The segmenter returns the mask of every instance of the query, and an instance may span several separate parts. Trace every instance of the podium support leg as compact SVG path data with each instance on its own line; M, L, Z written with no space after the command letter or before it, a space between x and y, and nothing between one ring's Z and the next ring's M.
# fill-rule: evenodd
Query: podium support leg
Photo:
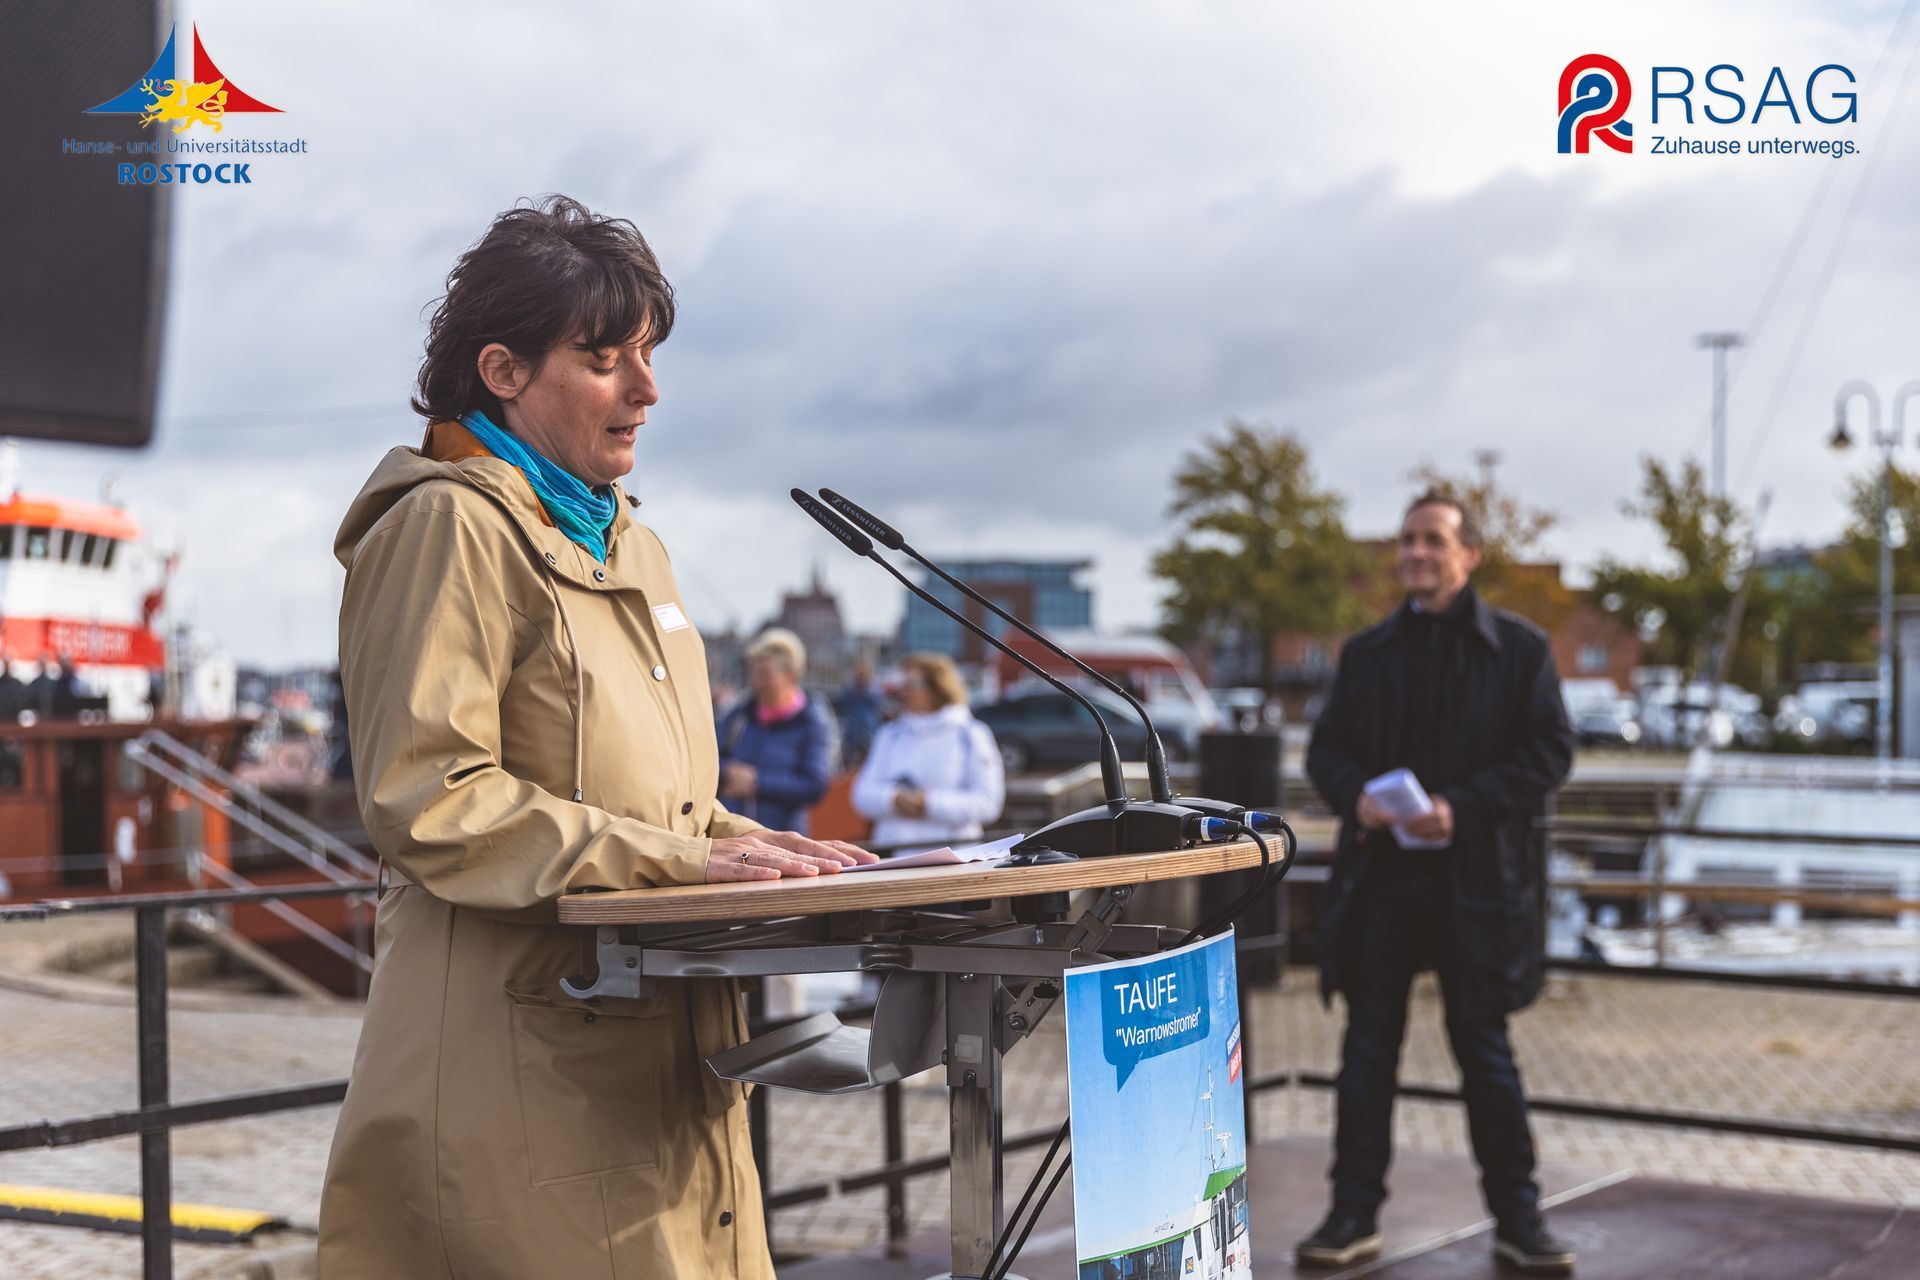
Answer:
M1002 1101L1001 1054L995 1043L994 1018L1000 982L993 975L964 973L946 976L947 1074L950 1091L951 1190L950 1195L951 1273L955 1280L982 1276L995 1241L1004 1224L1002 1168Z

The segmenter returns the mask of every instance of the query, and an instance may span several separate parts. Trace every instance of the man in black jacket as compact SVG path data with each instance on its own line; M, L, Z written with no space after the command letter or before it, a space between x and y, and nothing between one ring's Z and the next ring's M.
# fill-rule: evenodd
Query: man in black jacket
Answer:
M1570 768L1573 741L1549 644L1539 628L1482 602L1469 581L1480 560L1480 532L1463 507L1449 496L1429 490L1406 510L1398 542L1397 572L1408 598L1389 618L1349 639L1341 654L1332 692L1315 725L1307 759L1307 773L1343 824L1321 917L1322 995L1343 994L1348 1013L1338 1082L1332 1208L1325 1223L1297 1247L1296 1258L1306 1265L1344 1265L1380 1251L1376 1222L1391 1153L1391 1115L1411 980L1426 967L1438 972L1450 1045L1461 1070L1470 1136L1501 1259L1537 1274L1564 1274L1572 1269L1573 1253L1547 1232L1541 1217L1526 1103L1507 1032L1507 1015L1530 1004L1542 987L1543 867L1529 828ZM1432 811L1399 826L1365 789L1367 782L1400 767L1411 771L1431 798Z

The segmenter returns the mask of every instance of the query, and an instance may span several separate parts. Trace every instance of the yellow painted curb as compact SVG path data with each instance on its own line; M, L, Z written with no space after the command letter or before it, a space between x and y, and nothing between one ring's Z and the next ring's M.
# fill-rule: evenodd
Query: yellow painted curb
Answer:
M143 1220L142 1203L139 1197L74 1191L64 1189L0 1184L0 1219L41 1222L137 1233ZM208 1242L241 1242L265 1227L286 1225L283 1218L264 1212L176 1202L170 1208L174 1236Z

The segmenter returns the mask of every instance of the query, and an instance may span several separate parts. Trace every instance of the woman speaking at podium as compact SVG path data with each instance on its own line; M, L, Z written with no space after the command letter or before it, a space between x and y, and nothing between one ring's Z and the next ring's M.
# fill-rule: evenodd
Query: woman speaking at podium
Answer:
M716 802L717 759L705 658L658 536L637 519L617 480L633 468L636 436L659 397L651 357L673 326L674 296L638 229L558 196L502 214L456 264L430 328L414 406L429 422L422 448L389 451L350 508L335 546L348 571L340 619L341 667L360 812L383 865L376 966L352 1078L334 1140L320 1215L320 1271L329 1280L436 1276L475 1280L587 1276L772 1277L741 1091L704 1068L705 1056L739 1042L744 1018L732 980L660 981L647 999L569 999L559 980L593 969L593 931L557 925L555 901L570 891L830 874L873 856L851 846L762 829Z

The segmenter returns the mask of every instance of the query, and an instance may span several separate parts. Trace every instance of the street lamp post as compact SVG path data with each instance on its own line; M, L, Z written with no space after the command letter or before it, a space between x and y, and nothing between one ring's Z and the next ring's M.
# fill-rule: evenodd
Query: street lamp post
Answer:
M1857 396L1866 402L1870 440L1882 450L1879 490L1878 530L1880 541L1879 570L1879 642L1878 646L1876 744L1878 758L1888 760L1893 756L1893 545L1891 519L1893 505L1892 482L1894 452L1905 439L1905 406L1920 393L1920 379L1902 385L1893 397L1893 429L1883 433L1880 427L1880 401L1877 391L1864 380L1852 380L1842 385L1836 395L1833 446L1844 449L1851 443L1846 422L1848 403Z
M1712 447L1710 490L1713 497L1722 499L1727 495L1726 448L1727 350L1744 345L1744 336L1734 332L1712 332L1696 335L1696 347L1713 350Z

